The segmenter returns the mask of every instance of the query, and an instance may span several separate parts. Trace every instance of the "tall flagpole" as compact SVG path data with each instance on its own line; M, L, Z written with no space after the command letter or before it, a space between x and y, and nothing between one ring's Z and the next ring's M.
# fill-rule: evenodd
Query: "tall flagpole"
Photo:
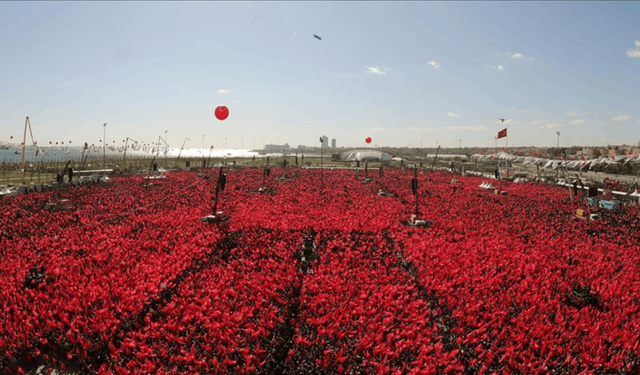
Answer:
M505 131L506 145L507 150L508 148L508 125L506 125ZM504 122L508 120L509 119L503 118L499 118L497 119L501 121L504 125Z

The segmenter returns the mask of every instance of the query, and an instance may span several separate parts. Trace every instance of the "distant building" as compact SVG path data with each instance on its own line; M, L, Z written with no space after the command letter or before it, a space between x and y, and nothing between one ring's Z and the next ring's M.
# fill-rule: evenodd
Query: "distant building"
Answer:
M271 144L265 145L265 151L278 151L289 150L290 148L290 147L287 142L283 145L279 145Z
M324 135L320 138L322 138L322 147L323 149L327 149L329 147L328 142L329 140L327 136Z
M332 139L331 142L331 146L334 150L336 147L336 139Z

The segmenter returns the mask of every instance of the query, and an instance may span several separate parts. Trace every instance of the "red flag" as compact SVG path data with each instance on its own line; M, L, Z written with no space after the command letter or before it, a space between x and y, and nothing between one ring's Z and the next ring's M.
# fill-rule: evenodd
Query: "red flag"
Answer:
M504 129L498 132L497 138L499 138L497 139L503 138L507 136L507 128Z

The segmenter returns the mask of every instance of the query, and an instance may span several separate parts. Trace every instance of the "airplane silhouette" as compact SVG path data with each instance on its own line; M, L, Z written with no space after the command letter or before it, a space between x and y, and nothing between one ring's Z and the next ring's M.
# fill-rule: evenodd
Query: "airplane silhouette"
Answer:
M503 124L504 122L504 121L508 120L504 118L498 118Z
M318 39L318 40L322 40L321 37L318 36L314 34L314 37Z

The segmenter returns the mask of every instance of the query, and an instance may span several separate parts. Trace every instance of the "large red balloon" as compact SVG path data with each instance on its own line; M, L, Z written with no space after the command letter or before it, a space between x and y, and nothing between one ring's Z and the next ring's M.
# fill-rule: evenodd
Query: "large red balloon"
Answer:
M223 120L227 119L229 115L229 111L227 107L225 106L218 106L215 111L215 115L218 120Z
M365 141L367 142L365 143L371 143L372 139L369 137L367 137Z

